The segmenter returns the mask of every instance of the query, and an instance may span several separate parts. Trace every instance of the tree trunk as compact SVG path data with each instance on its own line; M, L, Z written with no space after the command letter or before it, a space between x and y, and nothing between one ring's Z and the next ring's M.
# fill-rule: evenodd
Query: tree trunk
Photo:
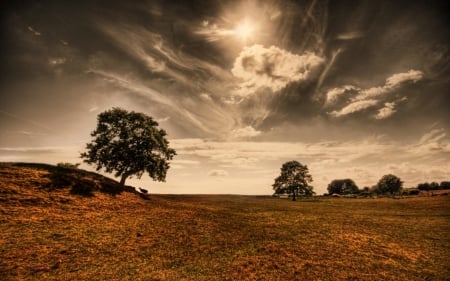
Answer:
M128 176L128 174L124 173L121 178L120 182L120 186L122 189L125 185L125 182Z
M296 194L294 189L293 191L293 197L292 201L296 201Z

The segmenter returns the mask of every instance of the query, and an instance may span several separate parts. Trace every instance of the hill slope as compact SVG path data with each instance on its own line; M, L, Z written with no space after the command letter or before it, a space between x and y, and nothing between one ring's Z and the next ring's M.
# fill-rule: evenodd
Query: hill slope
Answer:
M450 197L417 198L400 200L384 199L337 199L292 201L262 197L240 196L187 196L151 195L149 200L143 200L131 191L116 192L117 183L93 173L77 170L60 170L53 166L34 164L0 164L0 280L446 280L450 276L448 258L450 247Z

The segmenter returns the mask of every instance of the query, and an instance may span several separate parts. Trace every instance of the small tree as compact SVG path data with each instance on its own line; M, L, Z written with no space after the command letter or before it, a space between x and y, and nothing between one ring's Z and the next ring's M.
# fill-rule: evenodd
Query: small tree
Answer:
M115 177L121 177L120 184L123 187L127 178L135 174L139 179L145 171L152 179L156 181L165 181L166 174L169 167L168 160L171 160L176 153L174 149L169 148L169 142L165 139L166 133L164 130L158 128L158 123L154 121L151 117L141 113L131 112L118 108L113 108L97 115L98 122L97 127L90 135L95 138L86 146L87 152L81 153L81 157L85 158L84 162L97 165L96 169L99 170L103 168L109 173L115 172Z
M335 180L334 180L329 184L327 188L328 192L330 195L334 193L341 194L354 194L359 192L359 188L358 187L352 179L337 179Z
M377 188L379 192L384 194L387 193L395 194L401 191L403 183L397 176L390 174L386 175L384 175L379 181L377 184Z
M294 202L299 195L309 196L313 195L313 187L309 185L313 180L306 165L303 165L296 161L290 161L283 164L281 168L280 176L277 177L273 185L273 190L274 188L276 194L281 194L285 193L292 194Z

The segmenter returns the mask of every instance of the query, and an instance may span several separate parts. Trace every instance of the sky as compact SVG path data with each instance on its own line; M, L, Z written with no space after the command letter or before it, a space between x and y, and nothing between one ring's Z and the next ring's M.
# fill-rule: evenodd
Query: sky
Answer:
M359 187L372 186L385 174L395 174L404 181L404 187L412 187L422 182L450 180L450 74L448 1L255 1L199 1L124 1L105 1L15 1L1 4L0 103L0 161L38 162L54 164L61 162L78 163L93 130L99 113L115 107L142 112L154 118L167 133L170 144L177 152L164 183L153 182L148 176L127 180L128 184L145 188L154 193L273 194L272 185L284 162L296 160L309 167L316 194L323 194L333 179L352 178ZM91 166L82 163L81 168L93 170Z

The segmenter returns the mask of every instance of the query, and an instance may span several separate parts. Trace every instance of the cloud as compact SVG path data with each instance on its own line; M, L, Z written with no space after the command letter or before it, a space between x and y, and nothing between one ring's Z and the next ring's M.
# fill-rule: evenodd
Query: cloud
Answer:
M419 143L422 144L434 143L438 143L445 139L446 135L446 133L444 129L443 128L439 128L437 129L433 129L422 136Z
M49 60L49 64L53 66L64 64L66 61L66 59L64 58L54 58Z
M422 79L424 74L420 71L416 70L410 70L406 72L394 74L387 78L385 84L382 86L373 87L365 89L362 89L352 85L348 85L331 89L326 94L326 98L325 105L330 105L341 96L350 91L355 91L357 94L349 98L343 108L331 112L330 115L337 117L346 115L373 107L378 104L383 103L384 107L378 108L378 112L375 116L375 119L381 120L392 116L396 111L395 107L401 102L406 101L406 97L393 101L387 94L391 93L399 89L404 84L409 82L414 83Z
M349 92L350 91L358 90L359 89L354 86L350 85L345 85L347 86L337 87L339 88L334 88L330 90L326 93L326 104L330 104L335 102L339 97Z
M365 100L355 101L349 104L340 110L331 112L330 115L337 117L338 117L361 111L374 106L378 104L378 101L374 99L368 99L370 100Z
M412 82L414 83L422 79L424 75L423 72L416 70L409 70L408 72L395 74L386 79L386 87L393 88L397 87L403 83L408 82Z
M205 37L207 41L212 42L218 41L231 36L235 35L235 31L233 29L229 29L221 27L214 23L212 24L207 20L203 20L200 28L197 29L194 33Z
M336 36L336 39L343 40L350 40L364 37L364 33L363 32L355 31L353 32L351 32L341 33Z
M379 109L378 113L375 116L376 119L384 119L389 117L396 112L395 105L396 107L396 103L394 102L386 102L383 108Z
M308 79L312 71L322 64L324 59L312 53L305 53L301 55L294 54L274 46L267 48L257 44L249 47L245 47L236 59L231 71L234 76L242 81L239 86L237 94L246 96L253 93L260 88L265 87L270 89L275 92L280 90L290 83L298 81L302 81Z
M308 166L314 177L315 190L319 191L327 185L332 178L348 177L353 178L361 187L365 185L372 186L382 175L390 172L388 166L398 166L404 163L408 163L408 168L400 169L398 175L409 184L417 184L417 175L413 178L406 177L411 169L416 169L420 171L440 170L439 175L450 172L450 145L445 129L441 128L435 128L423 134L421 139L394 141L375 136L349 141L305 142L269 142L239 141L231 142L209 141L201 139L178 139L170 141L179 156L185 159L200 160L199 168L215 166L221 167L236 176L262 174L272 177L267 183L269 185L279 170L282 163L295 159ZM433 180L439 180L444 177L440 176ZM321 179L326 175L327 179Z
M402 73L398 73L391 76L386 79L385 85L377 87L373 87L368 89L361 90L360 95L355 98L361 100L363 99L372 98L378 97L391 92L399 88L403 83L410 82L415 83L423 78L423 72L415 70L409 70L408 72Z
M211 170L210 172L209 170L208 176L215 177L223 177L228 176L228 172L224 170Z
M259 131L255 130L252 126L247 126L245 127L233 130L231 133L232 138L238 139L255 137L261 134L261 131Z
M41 34L41 33L33 28L34 27L28 26L28 30L34 34L36 36L40 36Z
M201 93L200 96L201 98L207 101L211 101L212 100L211 96L206 93Z

